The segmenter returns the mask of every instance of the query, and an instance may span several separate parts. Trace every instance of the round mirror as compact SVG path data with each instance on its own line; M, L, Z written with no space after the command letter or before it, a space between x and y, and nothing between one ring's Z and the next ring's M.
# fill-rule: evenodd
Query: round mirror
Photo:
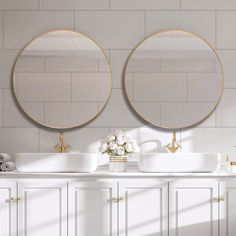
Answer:
M172 31L166 31L154 34L143 41L134 49L130 56L125 69L125 88L128 99L135 111L144 119L150 123L161 128L172 129L184 128L192 126L202 121L210 115L216 107L221 97L223 89L223 76L222 67L218 57L213 48L205 41L194 34L183 31L174 30Z
M44 126L57 129L64 129L78 127L88 122L97 116L104 107L108 100L111 92L111 73L109 63L104 53L98 45L92 40L86 36L77 32L65 30L55 31L46 33L33 40L23 48L16 60L13 73L13 86L16 99L22 109L30 118Z

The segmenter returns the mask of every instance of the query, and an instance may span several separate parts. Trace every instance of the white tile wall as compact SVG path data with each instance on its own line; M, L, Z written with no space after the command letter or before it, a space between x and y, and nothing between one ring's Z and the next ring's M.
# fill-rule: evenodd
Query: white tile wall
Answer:
M147 1L139 0L118 0L120 1L114 0L110 0L111 9L118 10L179 10L180 6L180 4L179 0L145 0Z
M0 3L0 10L37 10L38 8L38 0L6 0L1 0Z
M85 11L75 12L75 29L85 33L97 41L102 47L107 49L111 48L118 49L130 49L134 47L140 40L144 38L145 34L145 13L142 11Z
M233 25L236 19L236 0L148 0L144 1L138 0L50 0L1 0L0 6L0 126L3 126L3 101L5 106L4 125L12 126L0 128L0 150L12 153L19 152L42 152L53 151L53 146L57 143L58 139L56 132L50 131L35 127L23 128L32 124L27 122L16 108L10 97L10 90L5 90L8 98L3 100L3 88L10 88L10 75L14 60L19 50L34 37L47 30L63 28L74 29L86 33L99 43L106 51L110 57L113 75L113 87L118 89L114 89L110 101L104 110L94 121L82 128L65 133L66 142L70 144L73 149L84 151L96 151L98 146L98 140L106 134L109 129L119 127L127 130L141 145L142 151L159 151L160 143L167 144L170 138L170 133L156 128L143 127L147 124L136 116L124 97L122 79L123 69L131 49L146 35L160 30L174 28L185 29L196 33L208 40L214 47L216 43L218 51L225 71L225 94L216 113L195 128L181 131L177 137L182 139L183 151L207 151L229 153L231 158L236 157L236 151L232 147L236 142L236 111L235 107L236 101L236 89L235 69L236 30Z
M147 11L146 16L146 34L149 35L152 33L162 30L171 29L181 29L193 32L204 38L210 42L214 47L215 43L215 13L212 11L157 11L159 12L153 11Z
M10 88L11 86L11 76L12 68L14 64L14 62L18 53L18 51L16 50L0 50L0 88Z
M3 108L4 110L4 99L3 101L4 97L4 93L3 89L0 89L0 127L3 127L4 117Z
M39 0L39 8L42 10L108 10L109 8L109 0L101 0L97 1L91 0L49 0Z
M32 127L33 125L20 110L16 105L16 103L13 97L12 90L8 89L4 89L4 114L4 127Z
M6 11L4 14L4 48L13 49L20 49L24 46L33 38L44 32L55 29L74 29L74 11Z
M215 15L217 16L216 21L217 23L216 28L217 36L216 34L216 39L217 45L216 45L218 49L235 49L236 47L236 33L233 29L232 26L232 22L235 22L236 20L236 11L220 11Z
M196 0L181 0L181 8L184 10L236 10L236 1L234 0Z

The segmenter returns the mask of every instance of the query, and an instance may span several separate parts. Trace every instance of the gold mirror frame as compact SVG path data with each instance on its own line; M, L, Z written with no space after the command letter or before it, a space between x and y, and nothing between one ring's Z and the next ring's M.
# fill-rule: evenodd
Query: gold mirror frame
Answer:
M18 106L20 109L26 116L28 118L33 122L44 127L60 131L65 130L78 128L88 123L97 117L103 110L106 106L108 102L111 95L112 89L112 74L111 65L107 55L100 45L94 40L85 34L77 31L65 29L61 29L57 30L51 30L40 34L36 36L25 45L19 52L15 60L12 71L12 78L11 82L13 90L13 94ZM92 41L101 51L104 55L104 57L108 65L109 69L109 80L110 86L108 95L107 99L104 103L104 104L98 112L90 119L78 125L65 127L60 127L47 125L40 122L34 118L30 116L20 104L20 102L17 97L15 85L14 80L14 73L16 66L18 60L24 50L35 40L40 37L53 32L69 32L76 33L85 37Z
M168 130L173 130L189 128L199 124L208 118L214 111L218 105L222 97L224 89L224 75L222 62L221 62L219 57L212 45L206 40L197 34L190 31L178 29L166 29L168 30L163 30L153 33L146 37L134 47L128 57L124 70L123 78L124 84L125 93L129 103L134 111L144 120L154 126ZM203 42L209 46L216 58L219 63L221 70L221 93L212 110L202 119L190 125L178 127L167 127L155 124L156 123L151 122L138 112L132 104L132 103L127 90L126 77L126 72L129 62L131 59L137 48L148 39L152 37L153 36L169 32L175 32L181 32L185 33L190 34L198 38Z

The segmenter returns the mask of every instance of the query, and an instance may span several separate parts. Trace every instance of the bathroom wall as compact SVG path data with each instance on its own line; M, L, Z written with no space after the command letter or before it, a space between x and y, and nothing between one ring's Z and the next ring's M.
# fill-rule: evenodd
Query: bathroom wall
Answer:
M236 0L147 0L66 0L0 0L0 7L0 147L0 151L13 153L18 152L46 152L53 151L53 147L57 142L57 134L53 131L38 127L25 118L16 106L12 96L11 83L11 70L15 59L19 51L27 42L40 33L50 30L65 28L79 31L84 33L96 40L109 56L112 67L113 77L113 92L108 104L103 112L93 121L82 128L66 132L66 142L70 144L73 149L83 151L97 151L99 140L111 129L119 128L126 130L134 137L138 139L143 151L157 151L161 146L169 142L171 136L169 132L152 127L137 117L127 103L124 94L122 79L123 68L131 49L146 36L159 30L175 28L192 31L209 41L217 51L223 64L225 76L224 95L216 111L204 122L196 127L178 132L178 138L183 147L183 152L191 151L198 152L220 152L225 155L230 153L230 158L236 158L236 150L231 146L236 145L236 80L235 76L236 64L236 30L233 25L236 20Z

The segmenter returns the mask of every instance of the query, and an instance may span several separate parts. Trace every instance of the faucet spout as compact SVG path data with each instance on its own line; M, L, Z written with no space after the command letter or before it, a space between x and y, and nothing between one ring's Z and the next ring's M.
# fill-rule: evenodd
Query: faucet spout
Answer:
M170 153L175 153L180 149L182 148L180 144L178 143L177 142L176 137L176 133L177 132L173 131L172 138L172 142L165 146L165 150Z
M70 146L64 143L64 134L65 133L61 132L59 134L59 143L54 147L57 151L57 152L61 153L65 153L68 148L69 150Z

